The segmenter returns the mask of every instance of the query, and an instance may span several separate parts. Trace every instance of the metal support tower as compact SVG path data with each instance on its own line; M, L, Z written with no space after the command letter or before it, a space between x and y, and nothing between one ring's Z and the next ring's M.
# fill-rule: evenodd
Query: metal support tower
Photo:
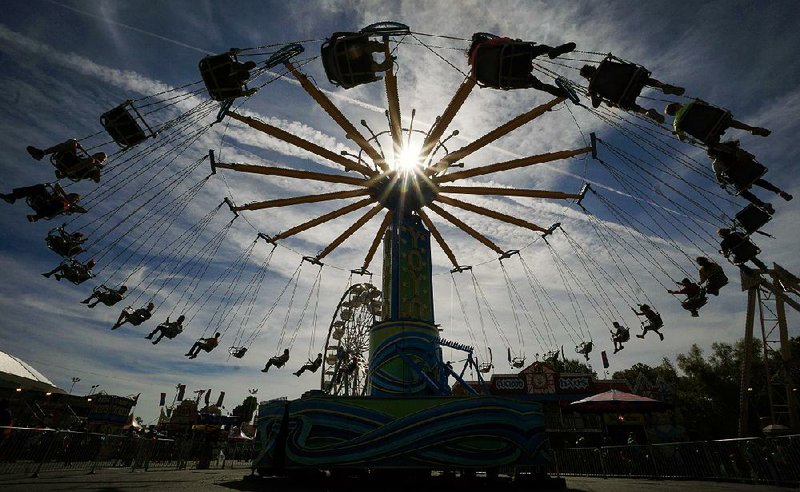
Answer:
M744 437L751 434L748 424L749 419L750 397L753 388L751 379L753 359L753 336L757 305L761 335L765 381L770 407L769 424L785 426L795 432L800 430L796 389L792 373L797 364L791 355L785 306L788 305L800 313L800 280L795 276L778 265L773 263L774 268L766 273L743 269L741 273L742 289L748 291L748 305L745 332L745 348L740 389L740 401L739 436Z

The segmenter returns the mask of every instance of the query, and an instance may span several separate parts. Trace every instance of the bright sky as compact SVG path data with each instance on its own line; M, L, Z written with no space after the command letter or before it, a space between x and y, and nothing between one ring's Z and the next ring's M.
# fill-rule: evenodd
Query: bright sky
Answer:
M294 376L290 373L321 349L336 305L348 282L348 270L359 267L380 221L380 215L330 255L323 270L318 304L314 294L300 319L318 268L304 264L290 311L284 295L263 327L259 325L305 255L315 255L359 216L357 212L286 241L275 251L263 283L255 275L270 249L259 241L246 263L236 262L260 231L272 235L355 200L243 213L232 225L204 277L174 271L186 258L204 259L231 216L225 208L198 229L191 229L228 195L237 203L327 192L351 187L220 171L189 201L180 201L185 191L204 180L209 170L205 162L172 185L170 175L187 169L213 147L222 160L343 174L339 167L228 120L203 133L177 157L165 131L144 156L118 155L101 184L79 183L70 187L84 194L91 211L70 224L90 234L90 256L98 260L98 278L78 286L40 276L60 261L43 243L48 230L64 220L28 224L25 204L1 205L0 265L5 280L0 287L0 348L29 362L63 389L80 376L74 392L83 394L93 385L117 394L142 394L136 413L148 422L157 418L159 392L172 394L176 383L225 393L229 409L258 387L258 398L295 397L319 384L317 375ZM373 22L390 19L408 24L414 32L467 39L478 30L553 45L574 41L582 53L567 55L560 66L543 59L540 65L583 84L574 68L607 52L645 65L657 79L687 88L687 94L729 108L739 120L774 130L767 139L729 131L770 170L765 178L798 197L800 191L796 172L800 68L793 61L800 48L796 26L798 3L696 2L422 2L62 2L37 0L6 2L0 28L0 145L3 193L14 187L54 180L52 166L29 158L25 145L40 147L101 132L98 116L127 99L140 99L200 80L197 65L202 56L235 48L256 48L249 59L262 63L277 44L307 40L301 60L317 56L322 40L335 31L357 30ZM632 244L601 238L581 210L566 201L458 197L545 226L561 221L573 243L557 232L550 243L563 264L563 275L581 277L589 295L570 281L567 289L547 246L532 232L469 213L447 208L505 249L518 249L559 309L549 308L547 295L533 294L518 257L503 263L530 314L511 300L495 253L441 220L434 219L462 265L470 265L498 321L499 331L486 311L477 312L469 273L457 275L454 291L447 259L437 247L434 252L436 314L447 338L474 345L483 360L491 346L497 372L509 372L505 345L529 360L558 344L569 354L583 336L595 339L592 366L601 371L600 350L612 350L606 329L612 318L638 329L629 297L652 302L665 318L665 341L635 339L611 361L611 371L673 357L696 343L707 350L714 341L733 341L743 335L746 296L739 290L737 270L716 255L733 282L694 319L663 289L696 269L691 259L699 250L714 256L713 230L747 202L727 195L689 167L708 172L711 163L699 149L658 135L659 149L640 148L617 130L620 115L648 130L656 127L618 112L601 111L605 121L580 106L564 105L463 161L468 168L545 152L581 148L590 131L637 157L654 173L646 174L608 152L600 156L623 177L621 183L597 162L581 158L544 164L461 183L577 192L586 179L596 183L601 199L590 196L584 206L602 221L600 229ZM436 54L408 38L396 51L402 113L407 127L412 107L417 110L413 127L426 131L464 78L466 41L418 35ZM355 153L358 149L291 79L278 79L244 102L240 110L333 150ZM533 90L506 92L476 88L449 128L461 133L447 145L451 151L550 98ZM386 129L384 88L381 82L344 91L329 84L318 59L302 67L356 125L363 118L376 132ZM778 212L765 230L775 237L756 237L765 262L776 262L798 274L798 205L756 189ZM124 278L131 290L125 302L89 309L80 303L100 281L118 285ZM153 346L142 337L157 324L186 310L189 322L183 335ZM150 323L109 330L124 305L142 306L155 294L157 309ZM201 103L208 96L203 91L144 117L156 127ZM194 339L225 331L220 349L191 361L183 357ZM207 302L189 302L231 266L245 265L238 282L227 281ZM632 240L631 231L603 206L603 199L620 208L649 239ZM266 375L258 371L267 358L292 347L290 364ZM226 348L248 337L255 339L245 359L228 359ZM640 104L661 110L669 97L649 90ZM208 118L187 124L177 136L184 141L211 122ZM258 282L262 284L249 316L249 296ZM110 140L102 133L86 141L93 146ZM629 196L639 194L654 205L639 206ZM109 154L118 150L113 143L99 146ZM459 292L467 305L466 317L457 301ZM653 254L654 267L636 251ZM273 79L268 73L251 86ZM379 256L370 269L380 273ZM797 315L789 324L796 336ZM195 85L162 98L202 87Z

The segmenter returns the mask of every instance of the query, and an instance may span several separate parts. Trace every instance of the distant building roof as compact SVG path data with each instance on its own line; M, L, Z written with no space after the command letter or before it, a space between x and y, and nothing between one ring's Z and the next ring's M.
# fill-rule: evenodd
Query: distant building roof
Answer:
M52 382L42 374L27 363L19 358L1 351L0 352L0 386L13 387L21 386L27 389L31 389L44 390L48 391L53 389L58 390Z

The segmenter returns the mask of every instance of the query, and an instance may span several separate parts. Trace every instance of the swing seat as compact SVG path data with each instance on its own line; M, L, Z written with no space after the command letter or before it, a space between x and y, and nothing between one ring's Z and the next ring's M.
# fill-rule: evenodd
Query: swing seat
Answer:
M244 69L239 67L240 63L233 52L228 52L223 54L206 56L199 63L199 67L203 81L212 99L223 102L244 96L248 91L245 83L249 76Z
M347 89L380 80L374 68L376 64L370 50L370 43L379 42L370 40L368 33L344 32L336 32L322 44L321 51L323 66L328 79L332 84Z
M134 146L148 138L136 119L128 110L128 106L132 106L129 100L126 102L104 113L100 117L100 121L102 126L116 143L124 149Z
M74 256L84 251L84 250L79 243L74 243L55 231L49 231L46 241L48 248L60 256L67 258Z
M484 37L485 41L476 45L472 54L472 76L481 87L487 87L504 90L527 88L531 86L530 81L533 68L533 43L520 41L507 40L487 34L483 36L493 36L492 38Z
M618 335L612 335L612 341L615 341L619 343L624 343L630 341L630 332L631 331L627 330L622 333Z
M723 164L722 174L726 185L728 184L735 189L732 194L736 195L752 187L755 182L766 174L767 168L761 164L749 157L745 158L739 157L734 162L729 165ZM728 190L728 185L725 189Z
M729 127L733 118L730 112L721 108L713 106L700 100L695 100L684 112L680 119L675 121L675 129L676 131L685 133L708 145L708 144L717 143L727 127Z
M610 57L606 57L598 66L589 83L589 93L595 93L601 97L624 109L630 109L636 106L635 101L643 89L651 73L643 67L635 64L615 61Z
M483 373L490 373L493 367L493 364L489 363L480 363L478 367L480 372Z
M525 358L523 357L516 357L511 359L510 364L512 368L517 369L524 367L525 363Z
M706 290L702 290L701 293L696 296L687 299L681 302L681 305L685 310L690 311L696 310L706 305L708 301L705 291Z
M732 263L737 266L745 263L756 257L761 251L749 238L745 238L744 240L731 248Z
M750 204L735 215L734 220L737 228L744 230L747 234L751 234L757 231L771 220L772 216L761 208L756 206L755 204Z
M344 308L340 312L340 316L343 320L347 321L351 319L352 317L352 311L349 309Z
M65 278L74 284L78 285L94 277L94 275L87 269L82 267L78 270L66 272L62 278Z
M164 323L159 326L164 337L169 339L173 339L177 337L183 330L183 328L178 326L174 323Z
M335 328L331 334L331 338L338 341L342 338L345 332L344 328Z
M234 346L229 348L229 354L233 357L240 359L244 356L247 351L247 347L239 346L241 347L239 347Z

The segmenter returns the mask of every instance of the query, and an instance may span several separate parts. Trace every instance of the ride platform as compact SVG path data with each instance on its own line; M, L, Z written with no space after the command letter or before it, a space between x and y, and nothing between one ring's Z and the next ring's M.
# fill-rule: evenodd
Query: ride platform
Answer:
M279 475L296 470L388 470L395 469L495 471L502 468L535 469L547 463L550 452L541 405L535 402L491 396L439 397L347 397L319 396L311 394L296 400L280 400L261 403L256 421L260 449L253 465L260 475Z

